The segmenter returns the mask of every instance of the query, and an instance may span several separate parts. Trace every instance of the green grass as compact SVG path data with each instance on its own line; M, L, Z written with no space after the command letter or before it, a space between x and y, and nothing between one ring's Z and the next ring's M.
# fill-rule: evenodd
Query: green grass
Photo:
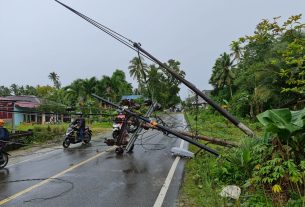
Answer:
M207 152L202 151L193 159L186 163L184 180L180 194L180 206L204 207L225 206L235 206L237 205L235 200L226 198L222 198L219 194L224 186L229 185L239 185L242 183L227 183L223 182L221 176L223 176L228 169L224 166L226 160L222 158L217 158ZM218 114L213 114L209 112L201 111L198 117L197 126L196 128L195 115L186 112L185 116L193 131L198 130L199 134L211 137L218 138L234 142L240 144L246 140L253 139L248 137L239 129L223 117ZM259 123L247 120L240 120L246 125L255 132L257 136L261 136L263 132L262 127ZM208 144L208 147L215 149L222 155L226 155L231 153L235 150L211 144ZM190 151L196 152L199 149L190 145ZM236 175L238 177L238 171Z
M29 124L25 123L20 125L16 128L16 130L21 131L26 131L30 130L33 131L33 136L26 137L21 140L27 144L36 144L51 143L59 141L62 141L64 135L69 125L69 123L54 124L47 124L43 125L39 124ZM95 123L87 124L87 126L92 130L93 134L94 135L105 132L106 130L110 130L112 126L112 122L93 122ZM8 129L10 130L9 126Z

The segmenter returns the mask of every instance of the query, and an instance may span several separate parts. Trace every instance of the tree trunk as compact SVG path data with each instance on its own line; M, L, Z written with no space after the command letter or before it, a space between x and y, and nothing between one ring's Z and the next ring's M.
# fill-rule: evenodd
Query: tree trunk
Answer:
M250 104L250 109L249 114L250 112L250 117L253 118L254 116L253 108L253 104Z
M232 89L231 85L229 85L230 97L231 100L233 96Z
M42 117L42 124L45 124L46 120L45 114L43 112Z

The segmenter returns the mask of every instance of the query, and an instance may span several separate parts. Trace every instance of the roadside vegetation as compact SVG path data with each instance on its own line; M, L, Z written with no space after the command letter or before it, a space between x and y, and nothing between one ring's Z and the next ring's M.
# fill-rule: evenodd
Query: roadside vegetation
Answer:
M143 103L145 99L150 99L158 101L165 109L181 102L179 95L180 88L178 87L179 82L165 72L162 72L158 66L154 65L147 65L141 57L135 57L130 62L128 68L131 76L139 83L138 87L134 89L131 83L127 82L125 73L120 69L115 70L111 76L104 75L100 78L94 77L83 79L78 79L63 88L59 77L56 72L51 72L48 77L53 84L52 85L36 86L12 84L10 87L0 86L0 97L13 95L17 96L30 95L41 98L42 102L37 108L32 109L33 112L40 114L48 113L56 117L56 114L64 114L67 116L73 116L77 112L81 112L87 120L87 124L92 129L94 134L102 132L107 128L111 128L111 122L116 114L117 116L117 111L93 98L91 94L95 93L100 96L115 103L119 103L123 95L143 95L137 102ZM57 124L57 122L61 123L63 122L55 119L55 124L51 124L41 125L33 123L25 123L19 126L17 130L23 131L32 130L34 135L25 139L25 143L43 143L56 140L62 137L69 123ZM184 76L185 73L179 68L180 62L170 59L166 64L173 68L176 72ZM145 113L148 108L142 107L138 112ZM11 130L10 125L7 129Z
M110 77L105 75L100 78L94 77L83 79L77 79L70 84L64 87L61 86L60 77L54 72L49 73L49 79L53 82L53 86L48 85L44 86L35 86L25 85L25 86L13 84L9 87L4 86L0 86L0 97L3 97L13 95L19 96L24 95L31 95L36 96L45 100L39 107L37 110L41 112L52 112L56 114L66 113L67 107L75 111L80 111L84 114L100 113L102 111L106 113L110 110L106 105L102 104L90 95L94 93L111 101L117 103L121 101L122 96L131 94L140 95L144 98L158 101L165 109L181 102L178 92L180 91L179 85L180 83L169 74L163 71L156 65L147 65L142 58L136 57L130 61L129 70L131 77L138 81L138 87L134 89L131 83L127 82L125 73L121 70L117 69ZM165 64L172 68L183 77L185 74L180 68L180 62L171 59Z
M305 125L304 92L305 84L304 80L305 66L305 24L301 23L301 15L292 16L281 24L279 16L272 21L264 20L258 24L253 35L239 38L231 44L232 54L224 53L216 60L210 81L214 88L211 94L213 98L231 113L238 117L257 134L252 138L246 136L212 109L201 109L197 112L191 105L195 98L189 99L185 104L188 109L185 114L186 118L189 122L193 131L197 131L201 134L236 142L241 146L230 149L208 144L222 154L222 158L217 158L205 152L198 153L196 158L187 163L186 168L185 181L182 188L180 206L301 206L305 206ZM222 197L220 194L224 187L230 185L236 185L242 190L239 198Z
M254 121L247 123L250 128L254 129L257 137L253 138L246 137L242 132L233 125L226 122L223 117L210 110L202 110L198 115L206 120L197 129L200 135L201 134L238 142L241 147L233 148L225 148L210 144L207 145L220 152L222 157L218 158L203 151L197 154L196 158L187 162L183 187L181 193L181 202L182 206L290 206L304 206L305 191L304 187L305 177L305 162L304 157L305 153L304 124L305 110L293 112L287 109L281 109L266 111L258 116L260 123ZM241 187L241 194L238 200L220 197L220 193L224 187L229 185L235 185ZM195 113L189 111L185 116L192 127L192 131L196 131ZM198 149L192 146L191 148L195 153Z
M194 109L195 96L188 98L183 104L185 111L185 116L191 127L192 132L233 142L239 145L234 148L227 148L205 143L221 153L221 157L217 158L203 151L196 153L196 159L190 160L186 166L185 181L183 185L180 202L180 206L279 206L305 206L305 108L305 25L302 21L301 15L296 15L282 21L280 17L276 17L271 20L264 19L257 25L253 34L241 37L231 43L231 51L223 53L216 59L209 82L213 87L210 97L239 119L256 133L256 137L249 138L211 108ZM46 100L34 112L61 114L79 111L83 113L86 118L92 120L89 124L94 133L99 133L110 127L110 116L116 114L114 110L94 99L90 94L94 93L116 103L120 102L123 95L138 94L142 95L142 101L147 98L157 101L162 105L163 109L167 109L181 102L179 95L180 87L180 82L156 65L147 65L141 57L136 57L131 60L128 68L131 76L138 82L138 87L134 89L131 84L126 81L125 73L118 69L110 76L95 77L76 80L62 88L58 75L54 71L48 75L54 86L19 86L13 83L10 87L0 86L0 96L19 95L33 95ZM31 124L19 126L18 130L32 130L35 136L27 138L26 143L45 143L63 135L68 124L41 125ZM219 196L222 188L229 185L236 185L242 190L238 199ZM185 73L180 67L180 62L170 59L165 64L183 77ZM191 146L191 150L197 152L195 148Z
M33 132L33 136L29 136L19 139L25 144L47 144L59 142L62 142L64 136L69 124L67 123L64 123L60 124L48 124L44 125L38 124L22 124L16 128L19 131L29 131L29 130ZM108 130L111 130L112 124L111 122L108 121L104 122L94 122L86 125L92 130L94 136L95 135L96 135L104 132Z

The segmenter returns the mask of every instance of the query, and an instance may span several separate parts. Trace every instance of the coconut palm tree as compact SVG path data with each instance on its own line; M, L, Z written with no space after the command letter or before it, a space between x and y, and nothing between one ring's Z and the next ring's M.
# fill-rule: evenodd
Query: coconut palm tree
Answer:
M19 89L20 88L17 84L13 84L10 86L11 90L15 96L17 95L21 95Z
M211 84L217 89L223 89L224 87L228 87L230 97L232 98L233 95L232 90L233 81L235 77L234 73L232 71L232 66L233 62L231 61L230 57L227 53L223 53L216 61L214 66L213 69L212 75L210 79L210 84Z
M138 57L134 57L130 62L131 65L128 67L131 78L132 77L137 80L139 84L141 83L145 83L147 82L146 78L147 74L147 64L143 62L143 59Z
M49 78L53 83L55 88L58 89L61 87L61 84L59 80L59 76L54 72L51 72L48 77L49 77Z
M230 45L230 46L232 53L229 55L232 57L233 57L232 63L233 62L236 60L238 62L239 62L243 55L243 50L241 46L240 47L240 42L236 41L233 41Z

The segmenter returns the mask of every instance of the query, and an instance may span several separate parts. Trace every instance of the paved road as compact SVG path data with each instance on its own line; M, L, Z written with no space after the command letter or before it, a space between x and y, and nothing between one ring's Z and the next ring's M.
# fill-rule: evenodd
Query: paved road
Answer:
M57 206L103 206L107 207L120 206L130 207L173 206L177 206L177 201L178 193L183 172L184 160L172 156L170 152L171 147L176 146L182 146L187 147L187 143L183 144L182 140L165 136L160 132L149 130L137 141L133 153L125 153L122 155L116 155L112 147L105 146L103 142L104 137L96 137L90 145L74 145L69 149L65 150L60 147L49 148L33 155L21 157L16 163L11 162L7 169L0 170L0 206L42 206L46 207ZM176 127L181 127L184 122L183 114L176 114L174 118L170 116L171 121L175 121ZM169 178L172 172L174 178Z

